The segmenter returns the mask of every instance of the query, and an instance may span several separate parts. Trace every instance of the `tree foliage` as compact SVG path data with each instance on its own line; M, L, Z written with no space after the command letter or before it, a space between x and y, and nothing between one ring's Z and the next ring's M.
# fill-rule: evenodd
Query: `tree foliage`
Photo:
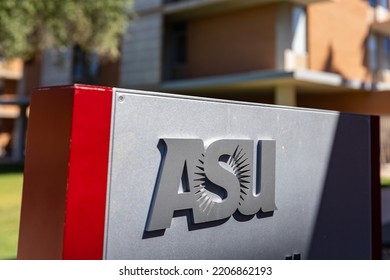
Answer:
M20 0L0 0L0 55L6 58L19 57L27 59L48 48L62 48L78 44L84 51L94 52L101 56L113 58L118 56L121 35L125 32L129 19L132 14L133 0Z

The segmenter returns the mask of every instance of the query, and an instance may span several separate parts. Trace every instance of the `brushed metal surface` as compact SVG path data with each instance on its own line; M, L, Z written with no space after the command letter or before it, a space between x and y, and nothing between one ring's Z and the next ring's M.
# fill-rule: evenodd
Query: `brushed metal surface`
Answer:
M340 259L371 258L370 190L371 186L370 153L370 116L340 114L336 112L312 110L215 100L127 90L115 88L111 148L111 156L104 259L282 259L298 253L304 259ZM278 209L272 215L256 215L250 218L235 217L198 227L189 226L185 214L174 218L169 229L152 233L145 232L145 228L162 156L157 146L160 139L166 138L202 139L205 144L222 139L275 140L276 147L275 192L275 201Z

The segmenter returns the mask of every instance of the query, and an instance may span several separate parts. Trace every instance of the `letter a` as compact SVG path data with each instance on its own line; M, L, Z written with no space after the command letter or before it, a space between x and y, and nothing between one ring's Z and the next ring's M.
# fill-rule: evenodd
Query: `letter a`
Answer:
M163 153L162 163L156 185L146 227L146 231L151 231L165 229L170 227L174 211L178 210L191 209L195 212L198 207L195 203L195 196L192 187L188 186L187 192L179 192L179 187L184 174L184 180L191 183L194 179L193 177L196 171L194 165L200 156L204 151L203 141L199 139L162 139L160 144L165 145Z

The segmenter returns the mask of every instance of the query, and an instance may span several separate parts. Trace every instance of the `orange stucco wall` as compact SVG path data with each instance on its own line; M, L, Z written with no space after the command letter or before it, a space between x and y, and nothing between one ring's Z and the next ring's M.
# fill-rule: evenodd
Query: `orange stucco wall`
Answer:
M229 74L248 71L275 68L275 29L276 5L262 5L257 7L230 12L191 20L187 22L188 38L188 55L186 70L188 78L200 77L204 76Z
M366 41L369 31L369 26L368 17L370 9L368 1L344 0L331 1L313 4L308 6L308 39L309 61L309 69L314 70L332 72L337 73L349 79L358 79L365 80L370 79L370 74L366 66Z

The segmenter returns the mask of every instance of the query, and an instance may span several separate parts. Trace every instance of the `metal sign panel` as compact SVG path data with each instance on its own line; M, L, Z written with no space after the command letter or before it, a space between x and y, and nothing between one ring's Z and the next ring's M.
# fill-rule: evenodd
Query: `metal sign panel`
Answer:
M340 113L197 98L81 85L37 89L32 93L27 143L18 252L18 259L333 259L363 259L380 258L379 128L378 117L342 114Z
M372 117L323 111L271 106L114 89L110 147L110 166L108 174L108 192L103 257L107 259L280 259L291 258L314 259L363 259L372 258L373 229L372 178L376 175L372 168Z

